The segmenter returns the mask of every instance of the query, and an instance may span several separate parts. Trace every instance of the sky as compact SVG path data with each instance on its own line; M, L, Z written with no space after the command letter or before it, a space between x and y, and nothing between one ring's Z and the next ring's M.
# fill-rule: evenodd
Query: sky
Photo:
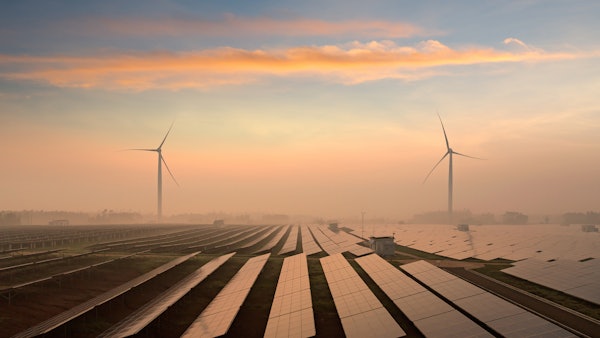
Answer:
M222 212L280 213L347 217L366 212L368 217L406 218L416 213L447 209L448 161L444 160L424 184L425 176L447 151L438 113L454 151L486 160L454 156L454 210L501 213L512 211L541 214L600 210L600 94L600 3L596 1L287 1L26 1L1 1L0 7L0 210L46 209L96 212L104 209L156 213L157 154L124 149L158 147L172 122L173 126L161 151L179 186L163 172L163 214Z

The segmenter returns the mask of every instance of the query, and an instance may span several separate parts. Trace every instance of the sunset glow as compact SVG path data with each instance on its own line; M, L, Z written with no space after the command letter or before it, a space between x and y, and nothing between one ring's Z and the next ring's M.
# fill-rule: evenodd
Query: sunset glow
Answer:
M0 4L0 150L2 154L0 210L32 209L90 211L108 209L155 213L156 185L156 153L121 151L132 148L157 148L172 121L176 121L162 152L180 185L163 176L165 214L220 211L323 215L327 217L357 217L363 209L371 216L405 219L418 212L446 209L447 164L441 164L425 185L422 179L445 152L445 142L436 113L441 115L453 150L487 160L483 161L455 157L455 209L499 213L509 210L543 214L600 209L600 95L600 41L597 36L600 5L590 1L561 2L547 1L492 3L454 2L397 3L393 1L351 2L343 5L317 2L295 3L212 4L169 1L133 6L110 1L87 5L58 2L19 1Z

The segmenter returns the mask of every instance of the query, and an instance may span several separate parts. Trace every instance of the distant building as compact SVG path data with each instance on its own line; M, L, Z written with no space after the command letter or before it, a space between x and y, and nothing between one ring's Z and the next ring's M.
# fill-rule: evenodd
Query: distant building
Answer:
M370 248L375 251L378 255L383 256L392 256L395 252L395 247L394 238L393 236L373 237L373 236L369 238Z
M226 222L222 219L218 219L213 221L213 225L219 226L223 226L225 223Z
M599 231L597 226L596 225L588 224L584 224L586 225L582 225L581 228L583 232L597 232Z
M60 219L58 220L52 220L48 222L48 225L58 225L60 226L69 225L69 220L64 219Z

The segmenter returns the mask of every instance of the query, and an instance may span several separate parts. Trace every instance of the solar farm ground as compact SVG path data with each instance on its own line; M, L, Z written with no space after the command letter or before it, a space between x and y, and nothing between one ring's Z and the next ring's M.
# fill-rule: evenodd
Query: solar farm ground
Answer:
M58 276L48 280L18 288L10 294L10 302L5 292L0 309L0 337L10 337L131 280L182 255L186 250L178 244L193 236L217 236L225 230L208 226L186 227L167 229L154 229L144 234L137 233L112 242L104 240L81 242L58 247L63 251L28 257L27 253L44 252L47 248L29 248L0 255L0 269L8 266L38 262L22 268L0 272L0 290L49 276ZM208 262L225 252L235 249L218 243L218 249L211 247L208 254L199 254L48 333L47 337L96 337ZM179 337L226 285L252 255L247 253L237 253L157 318L138 335L146 337ZM226 337L263 337L284 257L301 252L301 240L299 235L297 250L285 256L271 255L262 270L227 332ZM320 260L326 253L322 252L307 257L308 268L316 334L320 337L343 337L344 333ZM415 326L354 260L355 256L344 253L350 264L409 337L423 336ZM398 246L397 254L387 260L395 266L421 259L428 259L441 265L475 267L485 267L485 262L474 260L457 261ZM598 319L600 315L599 307L567 296L569 303L575 303L579 311ZM139 251L136 255L61 276L59 274L128 255ZM106 247L110 249L71 259L61 259L44 263L45 260L68 257ZM282 247L289 233L289 228L279 244L271 249L275 253ZM257 248L277 235L273 233L252 247ZM236 234L244 241L251 241L253 237L245 238L239 230L228 236ZM528 287L539 291L535 284L524 281ZM173 251L164 248L167 243ZM261 229L256 236L265 232ZM506 264L502 262L488 265Z
M22 290L11 302L0 307L0 336L9 337L123 283L152 269L173 257L164 253L163 255L142 255L63 280L61 285L52 282ZM47 337L58 336L95 337L132 312L217 255L199 255L155 278L145 284L83 316L74 320L61 329L53 331ZM235 255L161 316L144 331L144 336L153 337L179 337L192 322L234 275L249 257ZM264 331L282 263L284 257L274 257L269 259L228 332L227 337L260 337ZM316 328L320 335L329 337L343 336L343 331L323 274L318 258L309 258L308 262L315 317ZM36 272L43 274L43 269Z

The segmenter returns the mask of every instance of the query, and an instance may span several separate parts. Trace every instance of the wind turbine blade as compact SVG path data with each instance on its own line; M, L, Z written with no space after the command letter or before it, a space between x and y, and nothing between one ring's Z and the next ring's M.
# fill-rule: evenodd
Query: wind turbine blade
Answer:
M450 149L449 144L449 143L445 130L442 120L439 114L439 113L437 114L441 124L443 131L445 139L446 145L448 150Z
M164 158L161 153L160 157L166 168L172 178L177 185L178 187L179 185L177 181L172 173L169 168Z
M423 185L426 182L428 178L439 164L448 156L449 152L446 152L444 156L438 161L425 178L423 182Z
M124 149L119 151L153 151L155 152L159 150L155 149L146 149L135 148L131 149Z
M470 158L475 159L482 160L486 160L486 159L475 157L467 155L453 151L452 150L453 154L454 154Z
M167 132L165 136L157 149L161 149L162 146L166 140L166 139L168 136L172 128L175 121L173 121L170 126L170 127Z

